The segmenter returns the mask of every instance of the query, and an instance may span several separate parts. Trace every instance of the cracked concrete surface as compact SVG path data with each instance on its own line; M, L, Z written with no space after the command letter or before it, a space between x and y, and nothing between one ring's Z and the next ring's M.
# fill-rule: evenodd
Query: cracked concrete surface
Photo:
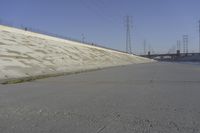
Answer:
M20 84L10 85L0 85L0 133L41 133L45 132L52 133L63 133L67 132L72 133L200 133L200 105L199 101L200 87L200 67L191 65L167 63L151 63L149 64L137 64L121 67L112 68L96 71L84 73L53 78L44 79Z

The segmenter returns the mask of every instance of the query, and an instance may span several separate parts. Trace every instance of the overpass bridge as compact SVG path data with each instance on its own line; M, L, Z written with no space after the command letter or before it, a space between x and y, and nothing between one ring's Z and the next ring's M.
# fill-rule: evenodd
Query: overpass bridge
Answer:
M140 56L152 59L164 61L166 60L167 61L180 61L178 60L183 61L185 60L186 61L191 61L195 60L196 61L200 61L200 53L180 53L180 51L177 51L177 53L173 53L159 54L150 54L150 52L146 55L140 55Z

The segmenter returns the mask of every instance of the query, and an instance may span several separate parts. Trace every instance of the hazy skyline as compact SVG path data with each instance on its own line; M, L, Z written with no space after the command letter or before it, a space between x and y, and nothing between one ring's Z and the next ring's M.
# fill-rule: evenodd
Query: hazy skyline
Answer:
M84 34L87 41L101 44L105 46L122 50L125 50L125 33L124 17L128 15L132 16L133 20L132 40L135 53L143 53L143 44L144 40L157 52L166 52L175 45L177 40L182 40L182 35L186 34L189 35L189 52L193 51L197 52L199 47L198 44L198 21L200 18L200 7L199 9L200 1L198 0L116 0L45 0L0 0L0 21L11 22L16 25L23 25L62 35L69 37L80 39L82 34Z

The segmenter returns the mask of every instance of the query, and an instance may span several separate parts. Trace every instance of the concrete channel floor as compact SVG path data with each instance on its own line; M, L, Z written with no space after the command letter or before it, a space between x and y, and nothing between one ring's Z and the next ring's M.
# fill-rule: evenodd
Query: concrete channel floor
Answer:
M45 79L18 84L6 85L0 85L0 133L200 133L200 66L187 65L172 63L151 63L149 64L141 64L112 68L79 74Z

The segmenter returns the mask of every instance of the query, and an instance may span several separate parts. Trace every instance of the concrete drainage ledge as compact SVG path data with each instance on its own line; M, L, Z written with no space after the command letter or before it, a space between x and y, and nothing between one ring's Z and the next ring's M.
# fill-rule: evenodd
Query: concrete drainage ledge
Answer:
M21 83L34 81L35 80L48 78L53 77L63 76L68 75L77 74L85 72L90 72L99 70L111 68L116 67L122 67L126 65L122 65L120 66L111 66L105 67L99 68L101 67L90 69L84 70L80 70L69 72L56 73L52 74L40 75L25 77L15 78L6 79L0 80L0 84L5 85L12 84L16 84Z
M48 78L53 77L63 76L68 75L77 74L85 72L90 72L100 70L112 68L117 67L122 67L130 65L134 65L132 64L120 64L122 65L115 66L111 66L101 67L93 68L82 70L76 70L69 72L54 73L50 74L37 75L33 76L25 77L13 78L3 79L1 80L0 78L0 84L4 85L11 84L16 84L20 83L29 82L36 80ZM157 63L157 61L153 61L151 62L147 62L148 64L151 63ZM145 63L140 63L143 64L147 64Z

